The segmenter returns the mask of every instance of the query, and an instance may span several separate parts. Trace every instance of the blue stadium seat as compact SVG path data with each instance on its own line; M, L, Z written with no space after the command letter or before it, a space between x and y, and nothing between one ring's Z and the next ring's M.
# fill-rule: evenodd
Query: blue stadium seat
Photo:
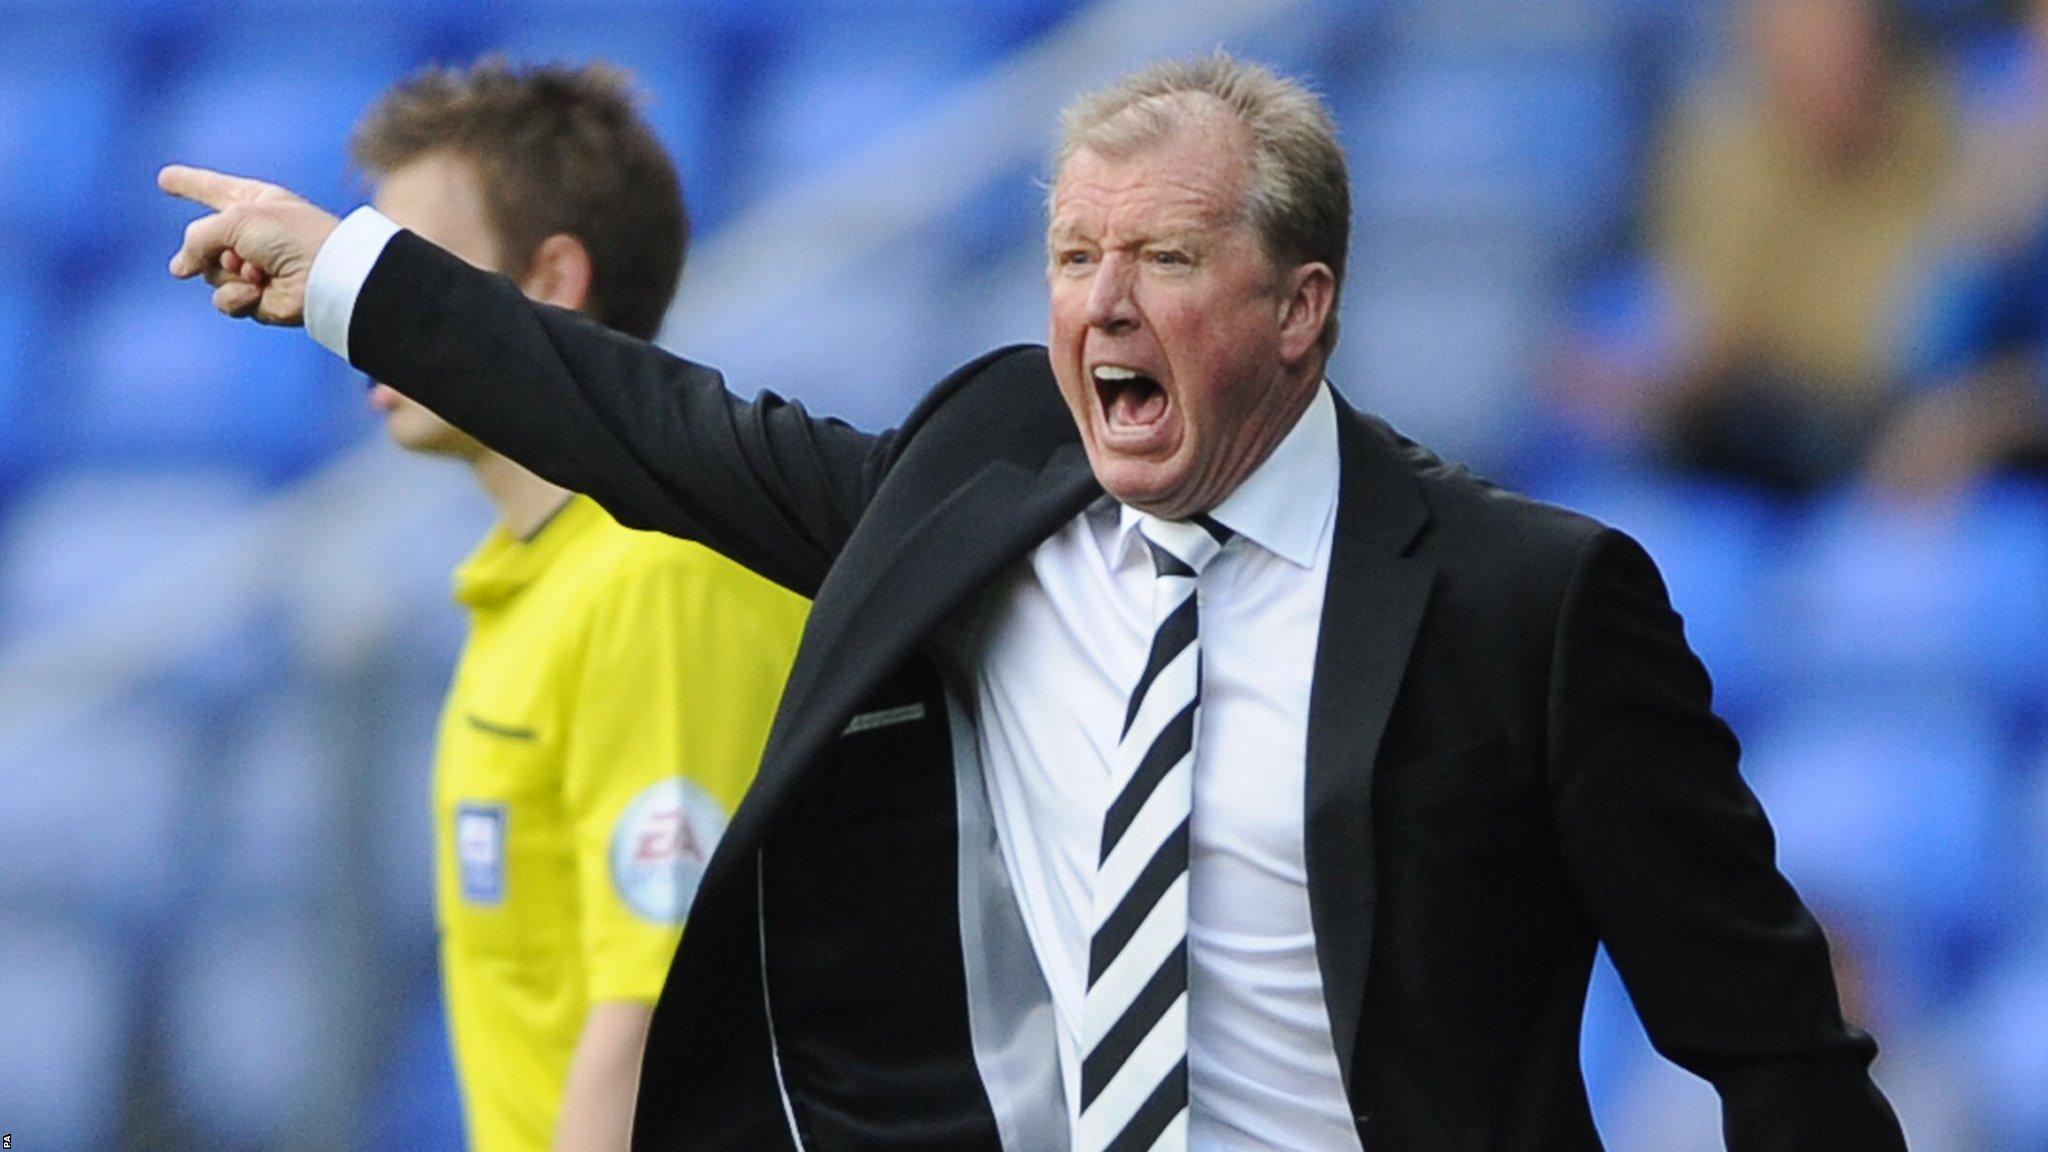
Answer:
M1629 11L1642 38L1662 63L1663 84L1647 94L1654 102L1642 112L1647 123L1663 103L1679 98L1725 66L1730 54L1730 45L1737 42L1744 13L1741 5L1701 4L1691 0L1618 0Z
M149 575L155 565L174 559L247 513L255 499L255 488L243 474L219 471L151 471L127 469L101 472L74 471L52 474L11 506L0 524L0 632L15 633L72 617Z
M161 248L200 210L156 193L152 179L156 166L173 161L217 168L282 184L339 213L363 201L362 186L347 168L346 143L352 126L384 88L427 61L427 52L408 21L337 16L321 19L280 12L268 18L256 13L230 22L192 45L193 57L149 100L148 111L129 142L120 191L131 198L115 203L134 217L136 243Z
M749 35L773 35L805 25L825 29L870 21L899 22L924 19L955 20L965 15L994 35L1012 39L1040 30L1084 6L1086 0L984 0L968 9L953 0L693 0L680 6L673 0L515 0L502 6L521 19L549 20L568 15L602 21L619 20L632 23L660 17L673 23L718 24Z
M1463 276L1425 269L1425 254L1377 256L1362 250L1354 258L1342 309L1342 337L1328 374L1355 402L1451 459L1494 474L1512 454L1530 403L1529 364L1546 305L1532 285L1507 272L1495 278L1475 272ZM1464 255L1446 247L1440 256L1458 260Z
M384 1048L385 1058L368 1097L358 1129L364 1136L364 1145L389 1152L440 1152L469 1146L464 1138L460 1103L438 982L430 971L404 990L403 1012L395 1030L395 1042Z
M1961 1062L1978 1100L1985 1148L2031 1151L2048 1147L2048 1078L2048 918L2037 914L2029 928L2014 935L1992 966L1962 1016L1965 1034Z
M2018 27L2001 27L1961 37L1949 55L1958 103L1966 119L1981 124L2013 123L2013 117L2026 115L2033 103L2035 79L2041 61L2035 58L2028 32Z
M930 386L967 357L987 349L948 353L952 340L929 342L903 336L930 329L934 318L952 312L951 302L941 303L945 254L909 243L863 269L859 280L835 280L784 294L775 307L776 339L760 340L758 329L697 332L688 306L680 312L682 345L692 357L721 367L731 388L746 396L766 388L799 397L812 411L848 419L858 427L879 429L896 426ZM819 349L831 349L840 362L858 366L857 372L819 374Z
M1767 496L1736 485L1638 472L1584 474L1535 491L1534 495L1594 516L1635 537L1658 564L1676 610L1684 617L1687 639L1714 677L1717 710L1730 717L1745 716L1773 695L1758 633L1770 625L1759 611L1763 590L1787 529L1784 510Z
M129 700L94 711L80 722L28 735L13 733L0 749L0 827L9 830L0 839L0 906L63 913L130 939L146 938L172 914L186 874L188 775L198 749L197 719L146 700Z
M167 1079L182 1131L193 1133L195 1145L231 1148L275 1148L289 1144L296 1134L329 1128L338 1108L333 1052L345 1038L351 1005L347 989L365 986L342 970L343 958L322 935L323 918L257 917L194 920L166 972L163 1042Z
M1682 342L1682 320L1667 277L1647 257L1634 253L1594 265L1566 284L1559 327L1538 376L1544 418L1560 442L1543 444L1540 429L1523 460L1538 477L1566 481L1585 471L1639 470L1652 454L1654 397L1667 385Z
M1588 988L1587 1002L1581 1029L1581 1065L1596 1121L1606 1131L1605 1117L1628 1090L1640 1069L1642 1050L1647 1047L1633 1006L1604 946L1599 951Z
M1239 58L1252 61L1302 82L1313 91L1326 94L1348 90L1354 76L1373 68L1391 46L1379 25L1385 17L1385 0L1301 0L1295 18L1268 22L1246 28L1217 46Z
M355 186L347 180L345 146L349 129L385 83L397 76L397 65L343 68L332 71L291 72L267 68L227 85L202 72L162 92L161 115L143 129L143 147L151 157L214 168L282 184L335 212L349 208ZM153 215L158 235L168 209ZM197 208L181 207L178 212L197 213Z
M466 626L450 594L450 574L492 518L487 504L465 477L459 484L464 497L430 520L411 524L402 539L403 552L378 561L383 585L377 592L397 614L383 631L382 644L374 651L374 697L365 705L378 722L362 735L353 779L360 792L366 841L360 845L381 934L398 947L415 946L431 951L434 941L431 776L439 714Z
M40 455L41 429L38 423L45 383L37 372L41 342L46 331L46 309L42 294L34 284L11 277L0 283L0 507L4 507L7 492L21 482ZM12 268L36 267L27 253L0 244L0 264Z
M1606 951L1602 947L1589 987L1588 1004L1582 1034L1582 1064L1596 1126L1610 1147L1656 1149L1660 1152L1702 1152L1721 1149L1713 1092L1705 1084L1657 1055ZM1703 1127L1713 1138L1701 1142L1695 1135Z
M434 824L431 804L436 722L447 676L405 676L379 713L381 725L367 763L357 766L365 792L367 838L362 846L381 932L396 946L432 947L434 940ZM452 646L428 667L445 668L453 663ZM396 671L423 665L394 661Z
M823 171L909 121L999 53L1004 44L999 33L963 15L934 12L905 17L897 15L842 22L800 23L780 31L760 56L740 95L735 156L745 194L758 197Z
M792 30L832 34L844 28L859 36L859 25L878 23L904 28L922 21L952 22L967 19L996 43L1012 44L1055 23L1085 5L1087 0L990 0L965 6L949 0L702 0L697 6L720 14L752 32L772 35ZM905 42L872 41L882 52L901 51ZM577 0L529 0L535 3L560 4ZM602 0L607 3L633 3L637 0Z
M215 464L250 469L275 479L294 475L368 429L360 377L298 332L229 321L213 311L204 285L174 282L153 267L142 267L104 287L58 329L51 348L52 378L63 382L61 407L53 416L52 451L62 458L88 462L182 466Z
M9 1038L0 1051L0 1127L16 1134L20 1148L115 1148L129 1090L127 1061L135 1043L134 976L123 953L98 937L46 916L28 920L11 914L0 918L0 1024Z
M993 348L1016 343L1045 343L1048 337L1049 296L1045 276L1046 255L1041 229L1034 227L1030 239L987 254L964 254L951 271L940 273L952 299L945 324L928 326L928 345L938 362L956 365ZM939 376L931 376L926 383L935 383Z
M1957 31L1977 26L1998 18L2011 10L1987 0L1899 0L1898 6L1907 15L1909 30L1927 39L1938 37L1951 40Z
M213 799L202 819L209 832L209 860L199 885L207 906L239 910L309 911L329 904L345 871L348 830L336 815L350 810L345 789L358 765L341 763L338 757L336 708L302 677L255 696L214 765Z
M0 30L0 218L16 222L11 240L44 244L62 264L80 261L80 249L95 239L106 213L107 189L131 82L114 37L33 33L19 26Z
M318 21L357 22L391 26L414 35L429 35L444 30L439 27L441 21L481 21L489 25L491 14L489 10L500 5L480 5L471 0L410 0L406 5L394 5L385 0L300 0L293 8L293 17ZM217 10L219 0L154 0L159 3L178 3L187 5L200 17ZM244 0L246 7L262 7L262 0L250 4Z
M210 633L191 639L183 651L167 658L157 685L171 705L208 717L211 724L232 725L246 712L261 712L278 693L289 691L305 657L298 649L299 636L281 617L279 601L286 595L275 588L244 591L238 586L232 600L222 599L229 610L208 618ZM242 565L241 573L250 573L249 552L226 549ZM303 585L303 569L292 569L294 592ZM209 545L202 545L201 555L222 556ZM230 531L247 531L251 525L244 520Z
M1807 683L1884 682L1899 675L1944 676L1969 680L2022 711L2039 710L2048 694L2048 583L2048 494L2035 485L1999 482L1981 487L1951 505L1908 507L1853 493L1823 504L1790 547L1769 611L1772 659L1790 680Z
M2048 738L2043 738L2030 754L2022 758L2019 772L2010 784L2012 795L2009 808L2013 815L2010 837L2015 846L2016 866L2020 876L2017 900L2021 905L2037 909L2048 908Z
M1872 689L1800 696L1750 737L1744 766L1777 829L1780 865L1828 926L1865 958L1872 991L1894 998L1871 1011L1911 1015L1950 998L2012 909L2015 890L2003 845L2005 732L1994 709L1978 695L1931 679L1901 680L1882 692Z
M1473 53L1463 49L1406 52L1381 70L1365 74L1355 93L1338 98L1337 116L1350 144L1355 199L1362 234L1373 232L1374 222L1441 220L1511 222L1564 246L1608 240L1632 201L1631 179L1638 131L1627 71L1602 55Z
M734 78L734 44L724 22L665 6L645 11L609 12L549 5L508 27L491 47L519 61L580 64L601 60L630 70L647 99L642 111L674 159L682 178L693 223L709 229L732 212L726 130L732 114L725 98Z
M2048 715L2048 609L2048 484L2015 479L1996 479L1976 489L1966 507L1962 562L1968 565L1974 578L1966 610L1967 645L1975 654L1974 666L1981 679L2037 719Z
M961 272L971 275L985 261L1009 259L1021 251L1039 265L1032 278L1044 289L1044 275L1047 193L1045 184L1048 158L1033 156L993 176L967 196L945 219L932 225L930 232L955 250L963 266Z
M1601 1133L1610 1147L1652 1149L1658 1152L1721 1152L1724 1146L1719 1101L1711 1087L1703 1080L1656 1055L1639 1032L1638 1046L1634 1048L1634 1073L1625 1092L1609 1105L1609 1115L1599 1117Z

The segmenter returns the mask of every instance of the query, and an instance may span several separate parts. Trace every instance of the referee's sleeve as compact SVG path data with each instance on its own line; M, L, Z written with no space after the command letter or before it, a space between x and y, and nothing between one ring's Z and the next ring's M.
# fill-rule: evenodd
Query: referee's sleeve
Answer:
M607 581L593 613L568 740L564 795L573 835L587 990L590 1000L653 1000L660 991L698 880L731 814L753 778L801 629L806 602L697 545L648 536Z

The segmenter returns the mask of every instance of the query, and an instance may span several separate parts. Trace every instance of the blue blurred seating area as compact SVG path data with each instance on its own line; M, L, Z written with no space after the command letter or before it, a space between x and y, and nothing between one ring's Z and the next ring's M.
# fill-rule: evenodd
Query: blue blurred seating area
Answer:
M738 392L769 388L869 424L891 420L956 363L1000 340L1042 338L1041 202L1053 122L992 178L954 179L943 163L887 174L936 201L927 221L813 281L799 259L747 251L749 220L796 189L854 187L877 143L946 131L944 112L1013 68L1039 68L1056 101L1115 72L1064 73L1043 48L1080 22L1123 14L1135 58L1218 45L1311 79L1335 110L1353 165L1355 236L1334 380L1351 401L1500 482L1608 519L1649 546L1747 752L1747 776L1780 830L1780 862L1827 925L1854 1014L1885 1043L1878 1069L1919 1150L2048 1151L2048 479L2010 463L1991 426L2048 394L2048 171L1991 174L1984 229L1927 225L1886 328L1899 347L1870 461L1793 488L1684 464L1650 432L1694 324L1653 239L1662 150L1676 116L1744 61L1743 6L1668 0L1301 0L1223 36L1211 6L1042 0L523 0L0 2L0 369L0 694L0 842L0 1118L28 1148L448 1149L460 1130L438 1017L426 807L433 714L459 638L447 571L487 525L457 476L397 460L363 403L363 382L299 334L225 322L162 269L191 210L155 193L154 169L176 159L280 180L341 211L365 196L343 161L349 128L379 90L430 60L603 58L633 69L682 172L698 238L670 341L721 366ZM1902 6L1913 55L1945 80L1966 176L1972 140L1996 141L2048 105L2048 2L1920 0ZM1711 1095L1656 1061L1607 969L1596 978L1584 1057L1603 1131L1615 1149L1719 1148ZM776 261L750 281L769 289L698 345L689 320L750 257ZM1924 469L1912 453L1964 443Z

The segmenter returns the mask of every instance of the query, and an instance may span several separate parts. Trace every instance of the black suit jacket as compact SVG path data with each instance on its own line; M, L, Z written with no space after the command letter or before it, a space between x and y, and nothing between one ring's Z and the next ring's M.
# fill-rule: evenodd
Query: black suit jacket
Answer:
M1496 490L1340 404L1341 494L1309 716L1305 844L1317 951L1343 1081L1370 1152L1598 1149L1577 1059L1581 1014L1596 942L1605 941L1659 1051L1715 1083L1737 1152L1902 1149L1897 1121L1866 1075L1875 1045L1842 1022L1822 934L1773 864L1773 840L1653 565L1632 541L1587 519ZM648 1044L634 1146L653 1149L981 1149L1001 1146L968 1007L969 960L985 942L963 934L961 826L944 687L930 657L935 632L981 589L1099 495L1041 348L1003 349L957 371L896 431L870 436L773 397L735 400L716 374L524 297L404 233L384 252L358 299L349 337L354 362L545 477L595 497L625 524L699 539L816 602L759 775L707 870ZM879 708L923 721L849 731L850 718Z

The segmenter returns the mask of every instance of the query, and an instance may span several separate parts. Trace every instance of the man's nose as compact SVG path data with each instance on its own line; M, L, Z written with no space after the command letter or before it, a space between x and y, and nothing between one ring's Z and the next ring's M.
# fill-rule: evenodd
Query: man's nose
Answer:
M1104 258L1091 280L1086 319L1090 326L1112 333L1121 333L1137 327L1139 315L1133 296L1135 265L1118 255L1112 254Z

